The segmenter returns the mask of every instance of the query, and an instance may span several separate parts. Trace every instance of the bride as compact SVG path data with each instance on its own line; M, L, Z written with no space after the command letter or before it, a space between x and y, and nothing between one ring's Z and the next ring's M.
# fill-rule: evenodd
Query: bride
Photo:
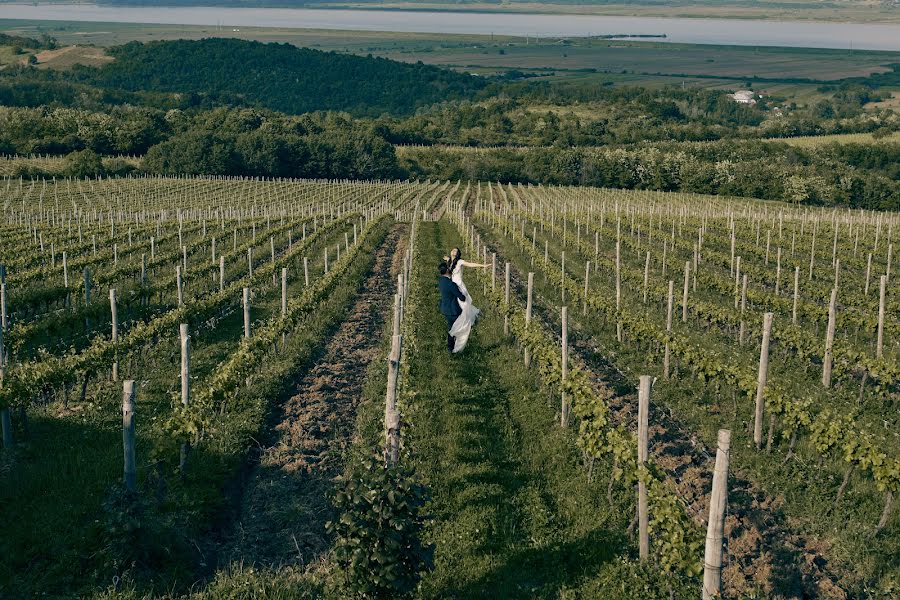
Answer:
M454 248L450 254L448 262L452 280L466 297L465 301L458 300L462 311L450 330L449 335L455 337L454 353L458 353L463 350L471 333L471 329L481 311L473 305L472 299L463 280L463 267L480 268L490 268L490 263L482 264L468 262L462 259L460 248Z

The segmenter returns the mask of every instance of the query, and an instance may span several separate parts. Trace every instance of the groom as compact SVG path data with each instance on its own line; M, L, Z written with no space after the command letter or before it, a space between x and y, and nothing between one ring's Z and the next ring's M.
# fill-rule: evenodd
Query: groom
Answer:
M455 338L448 333L456 320L462 312L462 310L458 301L465 301L466 297L460 290L456 283L451 280L449 268L446 262L441 262L439 266L439 271L440 275L438 285L441 296L439 308L441 313L445 316L448 324L448 328L447 343L449 352L453 353L455 342Z

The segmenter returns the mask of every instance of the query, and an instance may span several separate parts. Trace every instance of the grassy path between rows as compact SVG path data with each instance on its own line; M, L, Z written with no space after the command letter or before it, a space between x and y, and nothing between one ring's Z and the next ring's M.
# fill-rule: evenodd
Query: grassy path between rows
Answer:
M449 357L445 344L445 320L437 311L436 264L449 248L461 242L450 224L445 222L421 224L417 273L425 298L415 326L416 348L410 356L409 388L415 392L405 414L409 424L406 442L420 475L431 488L433 521L429 540L436 545L435 568L423 581L422 598L525 598L668 597L667 584L650 568L636 564L634 543L625 533L635 508L630 494L618 489L611 507L605 497L610 465L597 463L590 482L580 460L573 433L558 428L558 396L542 388L536 370L526 371L514 343L503 335L503 321L488 311L478 323L465 351ZM478 306L480 285L469 275L470 289Z

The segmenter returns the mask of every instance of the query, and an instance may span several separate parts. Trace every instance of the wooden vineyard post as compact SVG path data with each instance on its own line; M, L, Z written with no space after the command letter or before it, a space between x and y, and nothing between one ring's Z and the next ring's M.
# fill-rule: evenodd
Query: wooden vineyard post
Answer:
M117 345L118 341L118 326L117 303L116 289L110 289L109 292L111 316L112 340L113 345ZM116 358L113 363L112 368L112 381L118 381L118 369L117 350L116 353Z
M745 337L745 328L746 326L744 316L746 309L746 298L748 281L746 273L742 277L742 288L740 304L740 314L739 343L740 347L744 345Z
M769 312L764 314L763 325L763 332L760 355L755 407L754 426L754 439L757 449L761 448L762 439L763 417L765 401L765 388L767 381L769 354L769 347L773 318L773 313Z
M401 297L399 292L394 295L394 307L393 314L392 333L392 337L400 335L401 319Z
M687 323L688 305L689 284L690 272L690 261L686 261L684 269L684 281L682 305L682 322Z
M562 251L561 256L560 281L561 303L565 303L565 251Z
M586 260L585 267L584 296L583 305L583 315L587 316L588 308L587 304L589 289L589 278L591 262Z
M620 313L621 309L621 272L620 249L620 241L617 240L616 245L616 267L615 277L616 299L616 320L617 342L623 343L622 326Z
M252 247L251 247L249 248L248 249L248 278L252 278L253 274L253 270Z
M190 337L188 324L182 323L179 329L180 337L181 359L181 402L184 407L188 406L190 399ZM188 442L183 442L181 446L179 466L183 474L185 468L189 446Z
M0 283L0 309L2 312L3 317L0 321L0 387L2 387L6 355L4 337L6 334L6 322L5 291L5 284Z
M868 253L867 266L866 271L864 291L864 295L868 296L870 284L871 272L872 257L872 253Z
M135 382L131 380L126 380L123 385L123 400L122 407L123 425L122 429L123 435L123 451L124 457L123 478L125 489L131 492L135 491L136 483L135 438L134 408L135 402Z
M721 571L723 560L723 543L725 512L727 500L727 482L729 463L731 430L719 430L715 465L714 470L705 548L703 585L702 596L703 600L712 600L720 597L721 589Z
M833 361L833 346L835 330L837 289L833 287L829 304L829 314L826 335L826 342L823 362L822 385L826 388L830 388L831 384Z
M527 295L525 319L526 329L530 327L530 323L532 318L533 302L533 291L534 275L533 271L528 273ZM524 364L526 368L530 367L531 361L531 355L530 350L526 345L524 352Z
M642 561L649 558L649 530L648 507L647 488L641 468L648 461L649 430L648 425L649 403L652 379L649 375L640 376L639 387L638 430L638 512L639 534L639 556Z
M3 340L3 338L6 334L6 327L0 326L0 387L3 383L3 369L6 365L5 361L6 359L6 345ZM0 284L1 286L6 284Z
M219 260L219 289L220 293L224 291L225 281L225 259L224 255L220 255Z
M888 244L888 250L886 264L886 269L885 276L889 282L891 271L892 261L893 247L893 243Z
M395 466L399 459L400 437L400 416L396 406L397 394L397 387L402 345L402 335L393 335L392 340L392 346L388 361L388 374L385 409L385 444L384 455L385 463L389 466Z
M8 328L7 292L6 285L7 283L3 282L0 285L0 326L5 332Z
M287 268L282 268L281 273L281 313L282 317L287 317L287 306L288 272Z
M304 272L304 278L305 286L308 287L309 285L309 277L308 262L308 258L304 256L303 260Z
M177 298L177 304L180 308L184 304L183 289L182 266L178 265L176 268L176 276Z
M0 388L2 388L5 374L6 360L6 356L4 342L4 336L7 329L6 306L6 284L0 281L0 315L2 315L2 319L0 319ZM13 436L10 409L8 406L0 409L0 430L2 430L2 442L3 448L10 449L13 447ZM4 275L4 271L0 271L0 275ZM0 267L1 270L6 268Z
M878 321L877 330L876 355L879 359L883 357L884 327L886 306L886 289L888 281L888 276L886 275L880 276L879 301Z
M796 265L795 269L794 284L793 300L792 317L792 323L796 325L797 323L797 312L799 296L799 281L800 267Z
M251 334L250 323L250 289L244 286L242 293L243 318L244 326L244 337L249 339Z
M283 267L281 271L281 314L283 319L286 319L287 315L288 301L288 271L287 267ZM282 330L282 349L286 348L286 331Z
M673 314L674 292L674 281L670 279L668 287L668 295L667 316L666 327L667 337L665 347L664 355L663 374L665 379L669 379L670 375L670 367L671 351L668 336L672 331Z
M561 394L561 427L568 427L569 415L569 407L565 391L565 387L568 374L568 318L567 307L563 306L561 310L561 385L562 389Z
M508 308L510 300L510 288L511 266L509 262L505 262L505 285L504 306ZM509 325L509 317L507 313L504 319L504 335L508 336L510 332Z

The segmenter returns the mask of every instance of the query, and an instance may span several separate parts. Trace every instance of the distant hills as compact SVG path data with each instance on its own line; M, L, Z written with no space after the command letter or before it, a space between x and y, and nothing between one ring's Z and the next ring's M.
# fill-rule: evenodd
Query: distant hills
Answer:
M79 83L126 93L151 92L190 95L210 99L213 103L267 108L291 114L322 110L347 111L358 115L409 114L419 108L447 100L469 97L487 85L486 79L418 63L410 64L379 58L347 55L302 48L287 44L264 43L234 39L215 38L196 41L181 40L143 43L134 42L108 49L115 60L102 68L77 67L70 75Z

